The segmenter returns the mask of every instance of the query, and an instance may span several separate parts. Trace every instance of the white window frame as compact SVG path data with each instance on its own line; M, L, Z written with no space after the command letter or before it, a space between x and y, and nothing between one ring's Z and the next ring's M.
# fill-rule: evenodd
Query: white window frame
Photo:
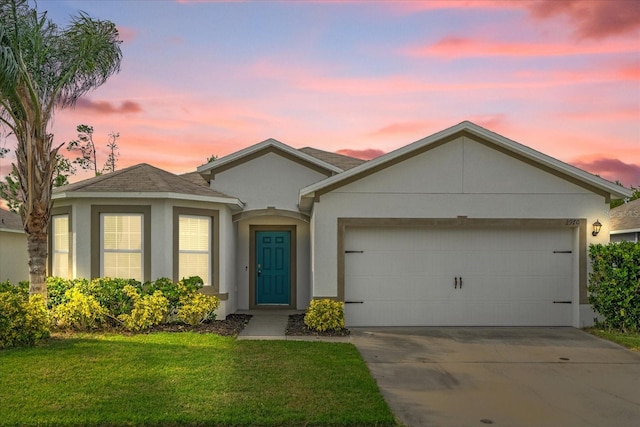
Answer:
M145 256L144 249L145 245L144 236L144 214L135 212L128 213L124 212L120 213L114 212L100 212L100 276L105 277L104 273L105 265L105 253L117 253L140 254L140 277L125 277L122 279L134 279L144 283L145 269ZM105 249L104 244L104 221L105 217L115 217L113 216L126 217L140 217L140 249Z

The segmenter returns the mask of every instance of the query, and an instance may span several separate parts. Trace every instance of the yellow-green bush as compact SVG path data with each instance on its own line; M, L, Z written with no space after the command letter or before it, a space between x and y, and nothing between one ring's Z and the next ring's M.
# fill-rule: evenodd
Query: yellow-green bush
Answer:
M104 322L108 312L93 296L82 293L79 289L75 287L66 291L64 298L65 302L55 306L51 310L52 321L55 326L65 329L87 330L97 328Z
M208 320L214 320L216 316L214 312L218 307L220 302L219 298L215 296L208 296L198 292L194 292L181 300L182 304L178 310L177 315L178 319L183 322L193 326L204 322Z
M345 325L344 316L344 303L339 301L335 301L328 299L318 299L311 301L304 318L304 323L311 329L319 331L338 330L343 329Z
M39 340L49 337L49 320L45 302L41 295L27 296L19 291L9 290L5 292L0 292L0 349L4 348L35 345Z
M139 331L147 329L155 325L162 323L166 316L169 308L169 302L163 295L161 291L156 291L151 295L147 295L141 296L136 288L130 285L126 285L122 290L126 295L133 300L133 308L130 313L119 314L118 318L126 329L130 331Z

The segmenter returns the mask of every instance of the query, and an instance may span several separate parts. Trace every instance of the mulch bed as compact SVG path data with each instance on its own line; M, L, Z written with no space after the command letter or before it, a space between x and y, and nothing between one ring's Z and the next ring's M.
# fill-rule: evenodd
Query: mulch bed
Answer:
M230 314L223 320L214 320L194 326L175 323L158 325L142 333L163 332L184 332L211 333L223 336L237 337L239 333L243 330L252 317L250 314ZM320 336L337 337L350 335L350 330L345 328L339 330L325 331L315 331L308 328L304 323L304 313L289 315L288 322L285 332L287 336Z
M322 332L309 329L304 323L304 319L305 313L295 314L289 315L288 323L286 329L285 334L289 336L335 336L333 337L342 336L347 336L350 334L350 330L345 328L339 330L323 331Z
M188 331L200 333L213 333L222 336L229 336L236 337L244 328L253 315L245 314L229 314L225 320L215 320L194 326L182 324L167 324L159 325L151 329L150 332L186 332Z

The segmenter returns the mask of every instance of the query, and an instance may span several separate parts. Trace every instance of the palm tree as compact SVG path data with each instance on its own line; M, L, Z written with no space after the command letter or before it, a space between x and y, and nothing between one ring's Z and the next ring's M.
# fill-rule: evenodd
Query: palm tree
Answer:
M118 31L112 22L93 19L81 11L66 28L61 28L35 9L30 7L28 0L0 0L0 122L17 140L15 169L19 180L18 194L22 204L20 211L28 244L30 280L30 293L46 295L46 274L47 242L51 208L52 177L56 167L56 155L60 146L52 149L53 137L48 128L55 109L73 106L81 96L103 84L110 76L119 71L122 56Z

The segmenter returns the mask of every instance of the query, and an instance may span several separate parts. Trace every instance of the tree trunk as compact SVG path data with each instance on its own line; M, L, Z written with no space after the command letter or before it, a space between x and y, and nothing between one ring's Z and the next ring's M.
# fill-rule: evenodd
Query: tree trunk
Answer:
M29 257L29 278L30 282L29 291L30 295L37 294L42 295L46 301L47 296L46 277L46 265L48 248L47 233L40 232L27 235L27 246Z
M29 291L31 295L40 294L46 299L47 295L46 282L46 267L48 251L48 233L51 210L52 177L55 166L55 156L59 148L51 150L52 135L43 131L32 134L25 132L25 138L19 142L16 152L18 176L20 183L20 189L19 193L23 203L20 212L22 217L24 229L27 235L27 243L30 286Z

